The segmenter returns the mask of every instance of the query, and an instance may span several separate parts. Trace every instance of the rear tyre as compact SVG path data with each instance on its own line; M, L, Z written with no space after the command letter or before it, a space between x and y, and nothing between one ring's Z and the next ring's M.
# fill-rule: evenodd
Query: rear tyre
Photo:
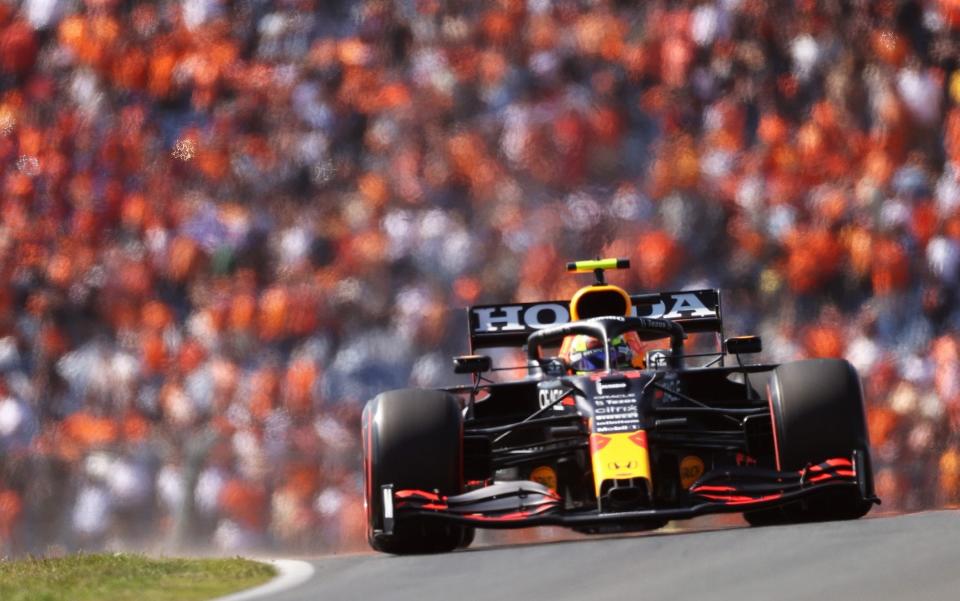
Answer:
M392 535L383 534L383 506L381 486L392 483L394 490L413 489L452 495L462 492L462 420L459 402L449 393L431 390L397 390L380 394L367 404L363 413L363 436L365 500L367 515L367 539L373 549L392 554L408 554L445 552L469 545L473 529L428 518L408 518L396 521Z
M770 379L768 392L780 469L786 471L800 470L809 465L820 463L830 458L851 457L856 449L864 457L863 470L859 477L865 479L867 492L872 496L872 476L869 457L869 445L859 375L848 361L836 359L815 359L788 363L775 368ZM856 519L866 514L873 505L859 490L843 489L829 492L775 509L746 512L743 517L753 526L811 521Z

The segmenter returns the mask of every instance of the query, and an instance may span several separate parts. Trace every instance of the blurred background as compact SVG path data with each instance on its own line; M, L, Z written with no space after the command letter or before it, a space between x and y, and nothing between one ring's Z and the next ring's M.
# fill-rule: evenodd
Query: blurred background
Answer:
M463 308L471 304L566 298L583 282L562 272L564 261L597 256L631 257L634 268L609 277L632 292L700 286L722 288L727 334L761 334L767 361L846 356L863 375L882 510L912 510L960 502L960 305L960 1L437 0L24 0L0 5L0 554L90 549L157 549L330 551L363 548L358 438L361 404L383 389L456 383L449 357L467 350Z

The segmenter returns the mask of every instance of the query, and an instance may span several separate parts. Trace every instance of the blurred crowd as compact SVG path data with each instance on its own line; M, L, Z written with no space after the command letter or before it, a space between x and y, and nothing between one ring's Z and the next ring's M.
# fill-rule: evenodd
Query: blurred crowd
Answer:
M453 383L449 355L467 351L462 308L474 303L566 298L583 282L561 272L566 259L629 256L635 268L609 277L633 292L707 285L723 289L727 334L762 334L766 360L847 356L863 375L882 509L913 509L960 502L960 3L955 0L904 1L618 0L25 0L0 4L0 553L168 545L183 548L337 550L362 545L358 434L361 403L383 389Z

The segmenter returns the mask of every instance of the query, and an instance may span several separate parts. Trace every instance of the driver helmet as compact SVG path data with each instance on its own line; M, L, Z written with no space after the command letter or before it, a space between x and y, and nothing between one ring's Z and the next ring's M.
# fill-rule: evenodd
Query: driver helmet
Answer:
M569 366L574 373L579 374L603 370L605 366L602 341L592 336L580 334L573 337L564 347L561 351L561 357ZM622 335L610 339L610 363L611 369L626 368L632 367L634 363L634 352L624 336Z

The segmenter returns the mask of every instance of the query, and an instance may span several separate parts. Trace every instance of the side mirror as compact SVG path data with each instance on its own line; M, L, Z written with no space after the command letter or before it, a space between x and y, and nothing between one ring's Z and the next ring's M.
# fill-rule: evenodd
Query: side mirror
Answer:
M762 349L762 342L760 336L746 336L730 337L725 340L725 346L727 354L742 354L759 353Z
M454 372L458 374L479 373L490 371L492 366L491 357L484 355L465 355L454 357L453 361L454 365Z
M544 375L550 377L561 377L567 374L568 370L568 365L561 357L547 357L539 360L539 365Z

